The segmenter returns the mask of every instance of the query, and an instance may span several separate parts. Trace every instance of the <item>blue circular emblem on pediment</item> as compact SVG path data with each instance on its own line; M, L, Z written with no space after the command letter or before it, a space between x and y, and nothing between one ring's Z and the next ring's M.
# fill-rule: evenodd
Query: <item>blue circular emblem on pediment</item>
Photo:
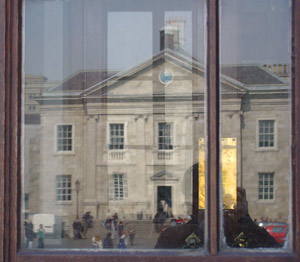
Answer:
M159 76L159 79L161 83L167 86L168 85L172 82L174 77L172 72L170 71L164 70L166 71L162 71Z

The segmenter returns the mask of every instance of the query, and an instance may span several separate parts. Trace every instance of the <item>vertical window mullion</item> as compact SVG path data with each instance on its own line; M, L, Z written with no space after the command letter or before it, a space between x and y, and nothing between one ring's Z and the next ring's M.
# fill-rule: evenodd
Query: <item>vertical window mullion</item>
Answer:
M292 10L292 59L292 104L292 169L293 173L292 182L292 196L293 203L291 204L295 207L293 216L292 216L294 232L298 232L293 235L293 248L299 256L300 252L300 223L296 221L300 221L300 174L300 131L300 77L299 73L300 67L300 15L299 17L300 9L300 2L295 0L291 2L293 3Z
M207 226L208 230L207 243L208 250L212 255L216 255L218 251L219 241L219 182L219 0L209 0L207 3L207 12L208 16L207 31L207 101L207 160L207 206L206 212L207 216Z

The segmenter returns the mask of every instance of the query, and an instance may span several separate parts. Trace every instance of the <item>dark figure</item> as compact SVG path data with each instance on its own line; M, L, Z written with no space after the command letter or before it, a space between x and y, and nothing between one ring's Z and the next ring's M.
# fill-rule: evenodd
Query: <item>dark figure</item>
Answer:
M122 221L121 220L118 226L118 233L119 239L122 235L122 233L124 229L124 225Z
M107 233L106 237L103 242L103 248L113 248L113 242L111 236L112 234L111 233Z
M118 215L116 212L113 216L113 221L115 229L117 228L118 220Z
M134 245L134 240L136 232L135 229L134 225L131 223L128 227L127 229L128 231L130 242L131 246Z
M245 189L238 187L237 190L237 205L235 209L229 210L224 210L224 231L227 245L231 247L256 248L262 247L267 248L277 248L281 246L276 241L266 230L255 223L250 216L248 212L248 203L246 197L246 193Z
M35 234L33 230L33 224L30 222L26 224L25 231L26 243L26 247L30 249L32 248L33 241L35 237Z
M83 216L82 219L86 221L88 228L92 228L93 226L93 216L91 216L91 212L90 211L86 212Z
M44 231L43 226L41 223L40 226L37 232L38 240L38 248L44 248Z
M91 212L89 211L87 212L83 215L81 220L82 228L82 238L86 238L86 236L88 228L93 227L93 218L90 214Z
M168 216L166 212L160 211L155 215L153 222L155 225L156 232L160 232Z
M74 239L79 240L77 239L81 239L81 234L80 234L82 230L82 225L79 219L76 219L73 224L74 238Z
M226 242L229 247L244 248L258 248L262 247L267 248L277 248L281 246L264 228L260 227L253 221L248 213L248 203L246 199L246 191L242 188L237 188L237 206L233 209L224 209L224 233L226 238ZM204 215L197 224L193 224L197 220L192 220L186 224L168 228L163 232L160 235L157 241L155 248L187 248L186 241L189 236L194 232L200 241L199 247L203 245L204 239Z
M123 249L127 248L126 242L127 238L126 236L126 232L127 231L123 230L120 239L119 237L118 248Z
M184 248L186 245L186 240L193 232L201 241L199 246L203 246L204 242L204 232L198 225L194 224L186 224L184 225L178 225L174 227L170 227L161 233L157 241L155 248L161 249L162 248L171 249L175 248L177 249Z
M111 230L112 229L111 225L112 223L112 219L109 217L108 217L105 222L105 225L106 229Z

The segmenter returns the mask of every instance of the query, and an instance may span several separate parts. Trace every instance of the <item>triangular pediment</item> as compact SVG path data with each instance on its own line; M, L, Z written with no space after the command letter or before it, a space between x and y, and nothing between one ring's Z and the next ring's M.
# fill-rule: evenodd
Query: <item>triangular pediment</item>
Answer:
M42 98L46 98L51 100L62 99L66 100L71 99L86 100L87 103L116 101L156 101L157 97L172 101L183 101L193 99L193 101L199 101L204 99L206 93L207 73L203 62L196 58L188 54L168 49L164 49L153 57L129 69L119 72L91 71L80 71L66 79L60 84L43 93ZM269 91L273 89L285 90L288 86L284 81L259 65L224 65L221 67L220 84L220 91L223 98L240 98L250 90ZM161 74L166 74L165 78L171 80L167 84L160 81Z
M163 93L167 96L177 94L188 94L192 92L203 93L205 84L204 73L203 66L199 63L190 58L185 57L171 50L164 50L152 58L134 67L119 73L104 81L87 89L82 95L89 98L92 97L106 96L110 97L127 96L150 96ZM171 74L171 81L164 83L161 80L161 75L166 72Z
M179 179L171 173L165 170L164 170L162 171L161 171L150 177L151 180L154 181L178 181Z
M148 60L125 71L118 73L102 82L95 85L89 88L82 93L82 96L86 98L101 97L116 98L121 97L144 97L162 94L167 97L178 96L182 97L198 94L204 94L206 91L206 73L203 65L196 59L190 56L188 57L172 50L167 49L162 51L151 59ZM225 94L232 93L238 94L236 93L244 94L246 91L241 83L225 76L221 78L224 85L222 90ZM169 73L171 81L164 83L161 80L161 75L166 73Z

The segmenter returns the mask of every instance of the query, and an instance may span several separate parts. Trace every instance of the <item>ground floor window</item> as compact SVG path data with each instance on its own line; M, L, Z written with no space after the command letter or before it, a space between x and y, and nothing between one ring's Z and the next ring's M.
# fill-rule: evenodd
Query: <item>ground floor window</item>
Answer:
M59 201L68 201L72 200L72 198L71 175L57 175L56 178L56 200Z
M110 200L124 200L127 196L128 192L127 191L127 182L126 175L124 174L113 174L111 178L110 195Z

